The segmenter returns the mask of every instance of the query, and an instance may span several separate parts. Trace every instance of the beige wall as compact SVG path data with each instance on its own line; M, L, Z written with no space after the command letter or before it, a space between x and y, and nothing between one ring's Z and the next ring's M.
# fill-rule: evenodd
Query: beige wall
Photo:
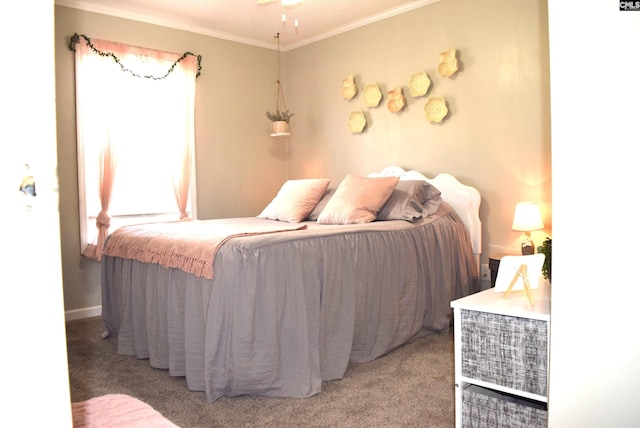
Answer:
M196 126L198 198L199 218L257 215L286 178L331 177L335 185L348 173L365 174L393 164L432 175L448 171L481 191L485 263L489 244L511 247L518 244L518 234L510 229L515 202L534 198L542 203L544 221L551 233L551 184L548 34L545 1L486 0L482 2L443 0L434 4L315 43L283 53L283 81L288 107L297 114L292 120L293 135L288 141L268 139L269 125L263 114L275 104L276 52L171 29L56 6L56 53L62 244L66 310L71 310L100 305L99 266L79 257L73 78L73 55L66 47L69 35L75 33L178 52L188 50L203 55L203 73L197 85ZM408 105L399 115L388 112L385 99L379 108L367 110L360 95L351 101L341 99L341 79L353 73L361 91L365 83L378 83L383 91L402 85ZM451 115L438 126L425 121L423 108L426 98L413 99L406 88L411 73L426 70L433 81L429 94L447 98ZM462 70L452 79L441 78L436 71L440 52L453 47L458 49ZM352 110L364 110L369 124L365 133L352 136L345 123Z
M551 228L551 179L548 35L546 1L484 0L480 2L457 0L442 0L436 3L287 53L287 80L288 106L298 114L292 119L295 132L290 140L289 176L326 175L337 183L348 173L366 174L389 165L396 165L432 176L442 172L452 173L464 182L478 188L482 196L481 218L483 222L484 262L490 244L509 247L519 245L519 233L510 230L516 201L529 200L540 201L548 234ZM376 82L386 95L386 91L402 85L408 104L400 114L391 114L386 107L386 97L378 108L367 109L362 96L363 85ZM439 125L426 121L423 107L428 96L442 96L448 101L450 116ZM437 72L439 53L450 48L458 48L462 71L450 79L442 78ZM423 70L431 77L432 85L426 97L414 99L409 93L408 84L411 74ZM363 110L369 125L363 134L352 135L346 125L350 111ZM360 93L348 102L341 97L341 81L348 75L355 75ZM533 234L539 244L544 237L542 232Z
M286 178L285 147L267 137L271 126L264 114L271 106L275 87L277 58L272 50L245 45L167 28L56 6L55 30L58 151L60 182L63 275L65 292L65 307L67 311L100 305L100 265L80 257L76 158L74 60L73 52L67 48L69 37L75 33L84 34L91 38L100 38L181 53L187 50L202 55L202 74L197 80L196 111L196 158L198 217L206 218L250 216L258 214Z

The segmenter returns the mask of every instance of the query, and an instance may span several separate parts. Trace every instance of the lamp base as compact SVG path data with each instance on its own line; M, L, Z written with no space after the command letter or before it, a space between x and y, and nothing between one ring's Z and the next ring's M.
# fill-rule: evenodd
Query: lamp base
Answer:
M525 243L523 242L521 245L521 249L522 255L530 255L534 254L535 250L535 248L533 244L533 242Z
M522 255L531 255L535 253L535 247L533 242L529 233L525 233L522 237L521 240L521 251Z

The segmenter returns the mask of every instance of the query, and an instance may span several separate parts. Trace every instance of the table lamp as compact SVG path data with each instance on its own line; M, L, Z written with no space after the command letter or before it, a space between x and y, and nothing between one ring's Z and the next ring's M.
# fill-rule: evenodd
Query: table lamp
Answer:
M514 216L512 228L515 231L519 231L524 232L521 239L521 247L522 255L530 255L535 253L535 248L530 232L536 230L542 230L544 226L541 216L539 207L537 202L528 201L517 203Z

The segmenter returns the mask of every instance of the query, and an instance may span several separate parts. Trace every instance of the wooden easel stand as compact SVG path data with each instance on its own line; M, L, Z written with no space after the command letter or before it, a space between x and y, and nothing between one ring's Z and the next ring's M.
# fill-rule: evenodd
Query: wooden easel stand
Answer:
M528 299L531 306L535 306L535 304L532 289L531 289L527 271L527 265L522 263L513 278L509 286L503 295L503 298L507 298L519 278L522 278L523 282L523 290Z

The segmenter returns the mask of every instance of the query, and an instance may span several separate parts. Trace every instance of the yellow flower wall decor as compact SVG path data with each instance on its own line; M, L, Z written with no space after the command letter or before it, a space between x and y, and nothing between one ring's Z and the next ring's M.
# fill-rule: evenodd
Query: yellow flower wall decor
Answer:
M448 114L448 110L446 102L443 98L437 97L430 97L424 107L425 112L427 120L434 123L438 123L442 121Z
M438 73L444 77L450 77L458 71L458 60L456 57L457 52L455 48L452 48L447 51L440 53L440 63L438 66Z
M366 106L370 108L378 107L382 98L382 94L377 84L369 84L365 86L363 94Z
M389 112L396 113L400 111L404 108L406 101L405 97L402 93L402 87L398 87L388 92L388 100L387 105Z
M353 111L350 115L348 122L349 129L353 133L361 133L364 129L366 125L366 119L362 111Z
M423 96L427 93L431 83L430 79L426 72L422 71L411 74L409 85L410 93L414 98L417 97Z
M349 75L347 78L343 79L342 84L342 95L345 100L350 100L356 95L357 91L357 87L355 83L353 75Z

